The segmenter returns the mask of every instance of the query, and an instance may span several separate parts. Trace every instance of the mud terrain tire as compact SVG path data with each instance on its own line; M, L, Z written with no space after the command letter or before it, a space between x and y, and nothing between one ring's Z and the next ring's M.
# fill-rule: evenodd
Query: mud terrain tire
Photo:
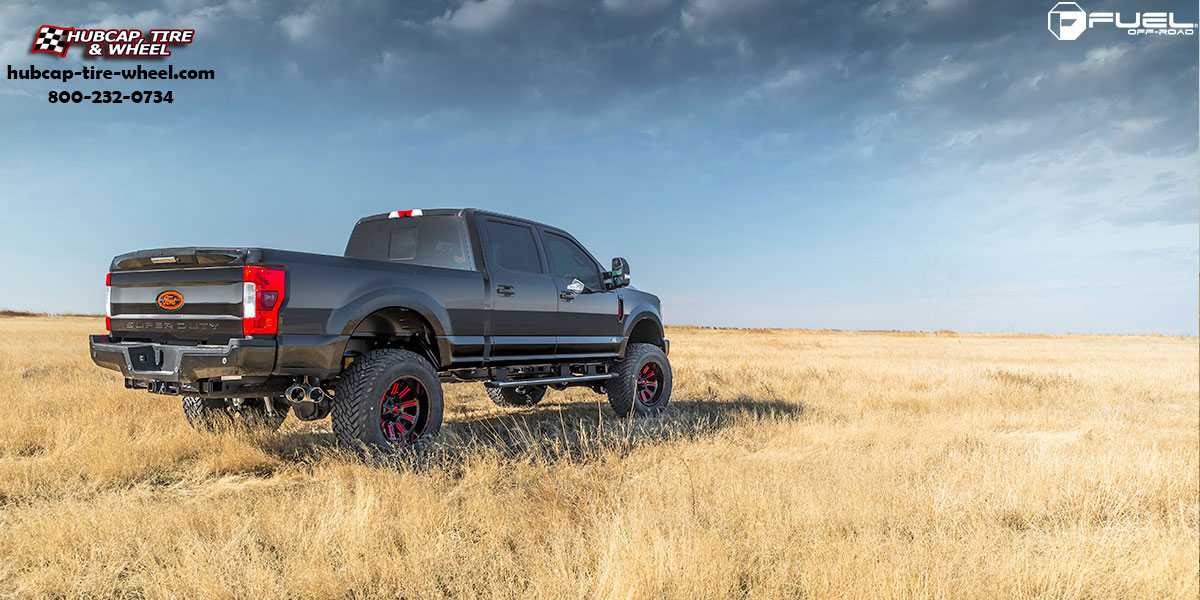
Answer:
M607 382L606 389L611 407L618 416L625 417L632 413L637 416L648 416L660 413L665 410L669 402L672 389L672 375L670 365L664 352L654 344L634 343L628 346L625 356L617 366L617 376Z
M383 349L373 351L354 361L342 376L336 387L331 415L332 425L336 440L341 446L389 454L410 451L425 451L441 428L443 416L443 397L440 382L433 367L426 359L411 351L396 349Z

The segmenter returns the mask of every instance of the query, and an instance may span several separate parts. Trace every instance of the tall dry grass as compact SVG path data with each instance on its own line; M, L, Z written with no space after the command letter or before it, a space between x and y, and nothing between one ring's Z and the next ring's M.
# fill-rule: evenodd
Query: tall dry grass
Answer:
M0 318L0 595L18 597L220 597L875 598L1197 598L1200 355L1196 338L1075 336L1053 337L672 329L676 408L666 417L629 423L615 419L590 391L553 392L535 410L503 411L490 406L479 383L447 386L447 422L439 449L426 465L364 461L333 449L327 423L287 422L280 434L251 437L197 435L187 428L175 399L124 390L117 376L90 365L84 335L103 326L86 318Z

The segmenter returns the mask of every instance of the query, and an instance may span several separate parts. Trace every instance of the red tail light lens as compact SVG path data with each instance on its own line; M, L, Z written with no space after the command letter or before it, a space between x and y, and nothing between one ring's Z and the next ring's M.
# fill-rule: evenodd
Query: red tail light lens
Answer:
M112 314L111 291L111 272L106 274L106 330L111 332L111 318Z
M276 334L278 330L278 313L285 294L286 271L258 266L245 266L243 273L243 335L266 334Z

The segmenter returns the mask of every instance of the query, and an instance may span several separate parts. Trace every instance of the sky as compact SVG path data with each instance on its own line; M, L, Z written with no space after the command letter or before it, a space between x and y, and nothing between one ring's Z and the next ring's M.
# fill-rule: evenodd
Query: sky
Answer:
M1068 333L1152 333L1196 335L1200 326L1200 187L1198 180L1198 37L1133 36L1100 24L1073 41L1057 41L1046 28L1051 1L907 0L812 2L769 0L457 0L446 2L199 0L16 3L0 0L0 64L23 68L147 66L214 69L215 81L123 82L0 79L0 308L61 312L103 312L103 276L113 255L138 249L187 245L273 247L339 255L357 218L398 209L473 206L543 221L570 230L599 258L627 257L634 286L660 295L666 323L720 326ZM77 45L63 58L28 50L43 24L82 28L192 28L196 39L166 59L86 59ZM171 89L173 104L48 103L50 90ZM1177 21L1199 21L1195 2L1079 0L1089 11L1174 11Z

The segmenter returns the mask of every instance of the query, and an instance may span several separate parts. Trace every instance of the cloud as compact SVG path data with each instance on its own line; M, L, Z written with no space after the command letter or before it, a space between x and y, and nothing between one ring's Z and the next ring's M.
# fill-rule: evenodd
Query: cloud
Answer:
M900 93L902 97L908 100L922 100L938 93L946 88L959 84L975 73L976 67L972 64L956 62L946 57L941 63L904 81L901 87Z
M879 145L888 142L896 132L899 121L899 112L894 110L889 112L877 115L871 115L859 117L854 124L854 130L853 142L851 146L852 153L856 154L861 157L871 157Z
M819 74L816 70L807 66L801 66L792 68L776 78L770 79L764 83L763 87L769 92L777 92L791 89L813 80Z
M354 103L356 113L373 122L418 124L421 131L474 135L486 130L502 137L637 135L685 150L754 148L758 159L830 161L846 158L901 172L931 165L968 171L1036 155L1050 148L1078 151L1095 146L1136 157L1195 153L1196 139L1178 133L1196 129L1197 48L1179 39L1136 39L1094 31L1080 43L1056 42L1041 25L1046 8L1038 4L897 0L870 2L811 3L786 0L604 0L596 4L538 0L450 0L428 3L329 3L324 0L285 3L266 0L149 0L133 11L97 2L80 10L80 22L124 26L155 26L194 22L209 27L196 43L177 51L178 60L215 67L248 93L231 97L205 85L189 91L191 101L245 101L247 111L259 106L253 88L281 85L309 86ZM50 15L46 8L0 6L0 39L18 39ZM22 58L25 42L0 42L0 53ZM285 59L278 57L280 39L291 41ZM295 110L320 110L321 102L295 106Z
M456 10L450 10L444 15L434 21L435 25L466 33L477 34L492 32L504 25L511 16L516 0L468 0Z
M778 8L780 3L774 3L767 0L688 0L682 8L680 18L685 28L695 30L716 29L730 24L743 22L764 16Z
M22 54L27 54L36 30L26 24L35 20L34 11L31 7L15 4L0 5L0 41L0 62L8 63L15 63Z
M158 26L164 26L164 13L156 9L151 9L130 14L109 14L98 20L82 25L82 27L92 29L99 29L132 28L144 30Z
M970 147L985 143L993 144L997 142L1004 142L1025 136L1034 131L1033 121L1018 119L1007 119L1000 121L986 124L967 130L954 132L944 144L947 148L958 149Z
M373 65L376 75L381 78L387 78L393 76L405 66L407 62L406 58L400 54L389 51L384 51L381 56L378 62Z
M1198 220L1197 190L1200 185L1195 169L1195 151L1153 155L1128 152L1094 141L1088 144L1074 144L1064 147L1044 147L1012 158L985 163L976 171L964 192L987 201L1006 214L1004 223L1018 228L1024 224L1054 224L1065 230L1075 230L1096 223L1119 227L1140 227L1148 224L1173 225L1196 224Z
M601 5L604 9L614 14L626 17L639 17L661 13L675 5L675 0L602 0Z
M1075 69L1081 69L1085 71L1095 72L1112 66L1128 53L1131 48L1127 45L1112 45L1095 48L1088 51L1084 60L1079 63L1064 65L1064 70L1069 71Z
M279 25L292 41L300 41L312 34L316 27L318 20L315 10L310 8L304 12L286 15L279 20Z

